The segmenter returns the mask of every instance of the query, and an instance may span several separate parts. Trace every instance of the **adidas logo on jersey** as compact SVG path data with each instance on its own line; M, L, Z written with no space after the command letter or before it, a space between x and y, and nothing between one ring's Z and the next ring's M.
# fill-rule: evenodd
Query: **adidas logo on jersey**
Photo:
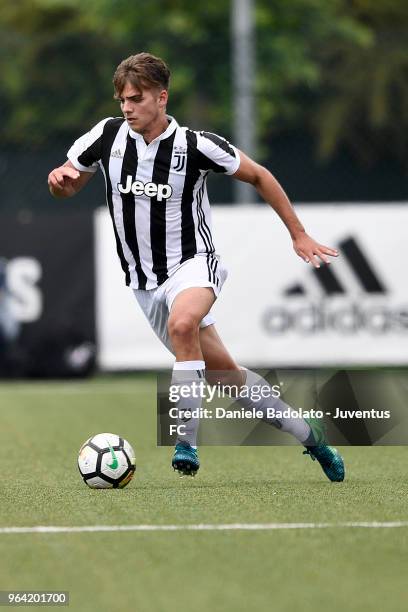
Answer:
M132 182L132 175L127 175L126 184L118 183L118 191L123 194L129 194L130 192L136 196L144 195L151 198L156 198L158 202L169 199L171 196L173 191L171 186L167 184L158 184L151 182L144 184L142 181L136 180Z
M120 149L117 149L111 153L111 157L118 158L123 158L123 155Z

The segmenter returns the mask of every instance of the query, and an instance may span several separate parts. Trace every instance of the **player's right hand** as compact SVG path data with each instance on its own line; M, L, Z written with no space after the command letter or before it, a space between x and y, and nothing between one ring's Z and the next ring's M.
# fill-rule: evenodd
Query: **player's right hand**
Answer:
M48 184L51 194L57 197L70 197L76 194L77 190L75 187L75 182L80 176L80 171L65 165L52 170L48 176Z

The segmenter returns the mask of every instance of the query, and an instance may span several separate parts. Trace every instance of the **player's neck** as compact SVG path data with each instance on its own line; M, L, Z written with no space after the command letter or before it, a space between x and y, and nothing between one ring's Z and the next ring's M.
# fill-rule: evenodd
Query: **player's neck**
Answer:
M169 121L166 115L162 116L155 124L146 128L146 130L141 133L147 145L164 132L165 132L169 125Z

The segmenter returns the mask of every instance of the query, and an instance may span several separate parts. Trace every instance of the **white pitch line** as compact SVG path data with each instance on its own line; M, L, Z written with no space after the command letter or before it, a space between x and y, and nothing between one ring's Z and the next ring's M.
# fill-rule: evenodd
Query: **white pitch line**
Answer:
M394 522L351 522L329 523L252 523L215 524L158 525L99 525L66 527L62 526L7 527L0 528L0 534L61 533L106 532L131 532L164 531L261 531L273 530L304 529L349 528L399 528L408 527L408 521L396 521Z

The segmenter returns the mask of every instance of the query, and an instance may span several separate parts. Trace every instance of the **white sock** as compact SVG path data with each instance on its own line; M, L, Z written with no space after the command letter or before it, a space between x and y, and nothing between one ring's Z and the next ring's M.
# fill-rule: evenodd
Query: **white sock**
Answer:
M184 442L188 442L193 448L197 448L197 436L199 424L199 417L193 417L185 419L183 417L185 410L191 411L200 409L202 404L202 397L193 397L193 383L197 384L201 381L205 381L205 362L198 360L196 361L191 361L175 362L173 369L172 381L171 385L182 385L187 397L180 397L177 403L177 407L179 410L177 421L177 426L182 426L181 430L183 434L180 433L177 437L176 443ZM186 391L190 385L190 392ZM196 390L195 395L198 395Z
M302 418L293 418L271 419L266 417L268 408L273 408L277 411L292 410L291 407L282 400L273 396L271 389L271 396L266 398L262 397L258 400L251 399L251 392L248 393L248 397L237 396L237 401L246 408L260 410L264 413L265 417L262 420L276 427L282 431L290 433L301 443L305 445L313 445L313 436L309 424ZM246 382L244 383L249 389L265 385L271 388L269 383L262 377L250 370L245 370L246 374Z

